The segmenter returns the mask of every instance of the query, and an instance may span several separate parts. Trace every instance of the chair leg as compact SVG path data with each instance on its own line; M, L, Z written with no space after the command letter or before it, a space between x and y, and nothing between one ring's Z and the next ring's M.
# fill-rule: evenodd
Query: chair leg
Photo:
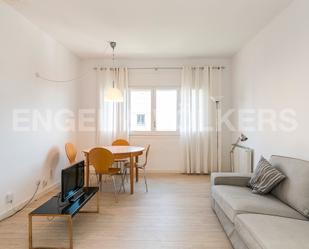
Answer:
M97 181L99 188L100 193L102 190L102 174L98 174L96 175L97 177Z
M111 175L112 181L113 181L114 189L115 202L118 202L117 193L116 184L115 180L114 175Z
M123 192L125 193L126 192L125 187L125 178L124 171L121 175L122 184Z
M126 167L124 173L124 174L126 182L128 183L129 182L128 179L128 172L127 174L128 169Z
M147 169L143 168L144 175L144 179L146 188L146 192L148 192L148 187L146 174L146 170Z
M105 175L104 176L104 183L107 183L107 177L109 176Z
M96 179L97 183L97 185L99 188L100 191L100 183L98 178L98 174L95 174Z
M121 185L118 192L120 193L121 191L122 188L124 193L126 192L125 189L125 184L124 186L125 180L125 172L123 172L120 174L121 180Z

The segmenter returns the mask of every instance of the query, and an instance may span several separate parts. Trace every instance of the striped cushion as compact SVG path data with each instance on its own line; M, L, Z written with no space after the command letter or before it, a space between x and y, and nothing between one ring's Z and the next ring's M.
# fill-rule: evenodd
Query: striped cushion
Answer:
M275 168L263 157L262 156L249 182L249 187L253 188L252 193L262 194L266 194L268 193L285 178L285 175Z

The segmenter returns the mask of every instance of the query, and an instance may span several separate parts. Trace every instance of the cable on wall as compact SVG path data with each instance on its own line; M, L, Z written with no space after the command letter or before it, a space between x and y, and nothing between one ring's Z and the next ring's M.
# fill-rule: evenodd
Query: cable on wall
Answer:
M35 191L31 198L20 208L17 210L15 210L13 209L14 212L10 215L6 217L1 220L0 221L1 222L2 222L12 217L26 208L33 200L39 189L40 183L41 182L37 183Z
M66 80L58 80L50 79L40 75L37 71L35 74L36 77L46 81L57 83L65 83L74 81L82 79L90 73L85 73L85 74L78 77Z
M82 75L75 77L71 79L63 80L58 80L52 79L42 76L41 76L39 72L36 72L35 75L35 77L49 82L58 83L66 83L82 79L90 73L86 73ZM105 48L102 55L103 57L106 53L106 51L109 46L110 41L108 41L108 43Z

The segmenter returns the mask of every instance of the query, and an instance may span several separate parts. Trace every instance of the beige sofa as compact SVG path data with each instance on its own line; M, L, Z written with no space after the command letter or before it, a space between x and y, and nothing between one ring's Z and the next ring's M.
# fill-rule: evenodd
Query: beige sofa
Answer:
M270 160L273 166L277 168L286 175L286 179L282 182L268 195L261 195L253 194L247 185L251 175L243 175L235 173L213 173L211 177L212 182L211 187L212 207L219 219L226 233L235 249L302 249L309 248L309 162L301 160L279 156L272 156Z

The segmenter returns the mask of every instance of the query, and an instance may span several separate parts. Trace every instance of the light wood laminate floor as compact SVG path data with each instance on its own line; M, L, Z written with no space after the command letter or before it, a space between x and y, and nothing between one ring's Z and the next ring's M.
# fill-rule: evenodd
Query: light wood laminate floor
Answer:
M136 187L136 192L133 196L128 194L129 184L127 184L127 192L119 194L119 202L115 204L111 184L103 184L104 191L100 196L100 214L78 214L73 218L74 240L74 249L183 249L202 249L206 248L223 249L232 248L226 236L210 206L210 181L208 176L190 176L178 174L150 174L149 179L149 193L145 193L144 183L142 177ZM9 249L28 248L28 225L27 214L36 207L48 199L54 193L50 193L32 204L22 212L4 222L0 222L0 248ZM34 246L46 246L63 247L68 245L67 236L67 229L65 221L60 219L49 221L45 218L34 218ZM95 201L87 206L89 210L95 206Z

